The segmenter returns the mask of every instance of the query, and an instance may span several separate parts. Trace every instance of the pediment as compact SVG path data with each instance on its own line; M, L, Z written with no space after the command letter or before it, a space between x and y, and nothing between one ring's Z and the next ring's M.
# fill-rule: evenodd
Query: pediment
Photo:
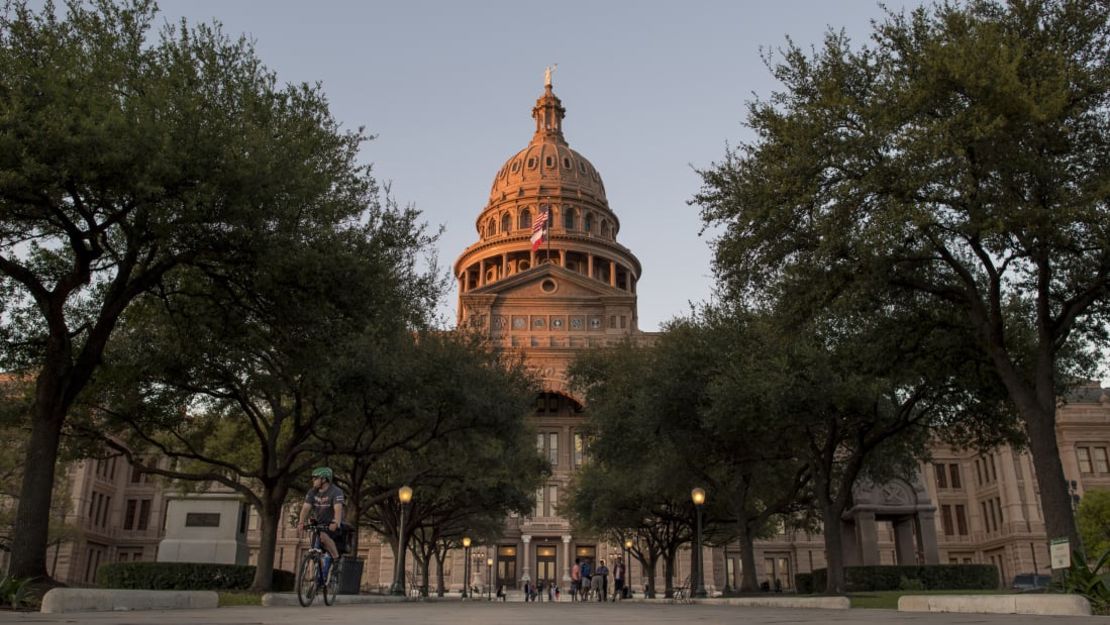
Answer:
M560 298L589 299L619 297L634 297L634 295L554 264L545 264L516 274L509 277L470 291L465 295L484 296L492 296L496 299L511 298L543 298L547 297Z

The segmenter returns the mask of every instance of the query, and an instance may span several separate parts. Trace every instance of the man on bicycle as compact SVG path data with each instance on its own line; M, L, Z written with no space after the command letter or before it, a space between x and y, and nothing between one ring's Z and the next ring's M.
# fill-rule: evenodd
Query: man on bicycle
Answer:
M321 545L330 557L324 559L323 578L327 579L328 572L331 562L339 557L336 541L340 539L340 525L343 520L345 497L341 489L332 483L333 471L327 467L319 467L312 472L312 487L307 493L299 517L298 530L303 531L310 512L317 525L326 525L326 529L321 530L319 536Z

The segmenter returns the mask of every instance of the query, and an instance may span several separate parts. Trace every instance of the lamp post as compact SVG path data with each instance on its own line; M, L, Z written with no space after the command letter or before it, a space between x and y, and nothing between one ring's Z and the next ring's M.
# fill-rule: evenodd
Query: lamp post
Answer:
M624 542L625 555L624 562L625 569L624 574L625 579L624 580L626 589L626 596L632 597L631 568L631 550L634 544L632 538L626 538Z
M695 548L696 558L696 562L694 574L696 578L694 597L701 598L705 598L707 595L704 585L702 559L702 510L706 497L705 490L699 487L693 489L691 493L691 497L696 509L696 543Z
M462 542L464 549L464 561L466 565L464 568L464 587L462 597L464 599L468 598L470 593L469 577L470 575L470 554L471 538L468 536L464 536Z
M487 565L487 601L492 601L492 569L494 561L492 557L488 557L486 561Z
M393 586L391 589L391 594L396 595L401 595L405 594L404 587L404 579L405 573L403 565L404 557L404 547L405 517L406 507L412 499L413 491L411 487L404 485L398 491L398 497L400 504L400 521L398 529L398 535L397 554L395 566L395 574Z

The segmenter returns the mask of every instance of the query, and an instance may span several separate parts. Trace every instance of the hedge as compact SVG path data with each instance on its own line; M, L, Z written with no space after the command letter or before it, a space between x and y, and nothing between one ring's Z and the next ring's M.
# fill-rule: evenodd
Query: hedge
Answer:
M903 579L920 581L926 590L948 590L997 589L999 584L999 571L994 565L976 564L939 564L902 566L892 565L866 566L845 566L845 587L847 592L899 590ZM813 572L812 586L815 592L823 592L827 584L827 569L818 569ZM802 583L797 583L800 593Z
M251 585L255 575L256 566L200 563L161 562L128 562L102 565L99 569L97 580L100 586L107 588L161 590L247 590ZM292 572L274 569L273 574L273 590L277 592L291 591L294 587L295 576Z
M794 579L796 594L812 594L815 592L814 577L814 573L797 573Z

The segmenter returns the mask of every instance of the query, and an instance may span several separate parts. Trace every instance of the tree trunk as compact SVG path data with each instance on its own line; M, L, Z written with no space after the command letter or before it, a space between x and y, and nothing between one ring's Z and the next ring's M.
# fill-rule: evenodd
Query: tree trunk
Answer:
M414 554L414 558L421 564L422 570L420 593L421 597L429 597L430 593L430 566L431 556L417 558Z
M256 572L251 587L252 592L269 592L272 588L273 574L278 528L280 523L281 509L281 504L284 500L285 488L280 488L280 495L269 488L265 490L262 497L262 508L259 512L260 516L260 542L256 562Z
M54 481L61 431L67 413L62 401L58 376L45 369L40 375L36 385L36 397L32 410L31 434L26 448L23 475L13 534L19 539L12 541L9 575L14 578L29 578L38 580L47 578L46 555Z
M664 554L664 577L665 589L664 598L670 599L674 597L674 590L673 579L675 567L675 554L672 550L670 553Z
M841 511L837 505L826 502L822 508L822 516L827 565L827 575L826 594L832 594L841 595L845 593L845 584L843 566L843 555Z
M1024 401L1016 404L1025 424L1033 463L1040 489L1041 507L1048 539L1068 537L1073 551L1081 548L1080 538L1076 527L1068 484L1063 471L1056 434L1055 404L1048 409L1034 401Z
M756 573L756 566L754 540L751 533L748 529L746 522L742 521L738 524L739 532L738 541L740 545L742 572L741 585L738 591L746 593L753 593L758 592L758 581Z
M656 595L655 586L655 578L658 560L658 556L653 555L648 561L645 567L645 598L654 599Z
M437 568L437 597L445 597L445 579L444 566L447 554L447 548L436 554Z

